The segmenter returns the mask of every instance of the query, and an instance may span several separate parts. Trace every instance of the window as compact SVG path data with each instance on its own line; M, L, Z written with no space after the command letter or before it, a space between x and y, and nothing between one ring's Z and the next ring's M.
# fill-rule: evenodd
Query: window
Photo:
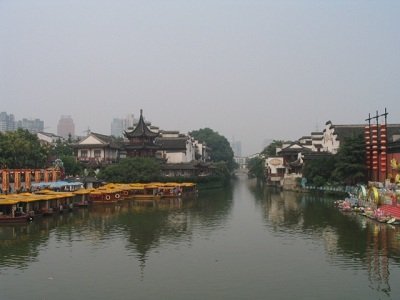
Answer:
M96 158L100 158L101 156L101 150L94 150L94 157Z
M86 150L81 150L81 157L83 158L87 158L88 156L88 151Z

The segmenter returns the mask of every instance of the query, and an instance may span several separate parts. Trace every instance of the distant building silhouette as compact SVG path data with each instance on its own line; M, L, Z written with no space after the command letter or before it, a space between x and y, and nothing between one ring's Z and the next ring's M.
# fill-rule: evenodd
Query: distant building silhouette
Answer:
M70 134L73 138L75 135L75 126L72 118L70 117L72 116L61 116L57 126L57 135L60 136L64 138L68 138Z
M125 117L127 118L114 118L111 124L111 135L117 137L123 137L124 135L124 131L128 130L132 130L134 126L135 126L137 122L134 118L134 114L130 114Z
M122 137L123 135L124 128L124 124L123 119L119 118L115 118L112 120L111 127L111 135L115 137Z
M18 121L17 124L17 128L20 128L25 129L32 133L36 133L40 132L44 130L44 121L39 119L32 119L34 120L24 118L23 119Z
M13 131L16 129L16 125L15 118L13 114L8 114L5 112L1 112L0 115L0 132Z
M234 137L231 142L231 147L234 153L234 156L239 157L243 156L242 155L242 146L240 141L235 141Z
M16 121L14 115L12 114L8 114L5 112L1 112L0 115L0 132L14 131L18 128L26 129L27 130L32 133L37 133L44 130L44 121L39 119L29 119L23 118L22 120Z

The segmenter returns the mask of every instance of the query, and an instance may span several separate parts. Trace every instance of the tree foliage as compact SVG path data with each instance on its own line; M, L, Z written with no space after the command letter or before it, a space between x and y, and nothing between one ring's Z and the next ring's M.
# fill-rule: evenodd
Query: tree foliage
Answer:
M161 172L161 168L160 163L156 160L152 158L147 158L135 157L133 158L129 158L123 159L120 163L106 167L105 169L100 172L98 177L106 181L111 182L129 183L136 182L146 182L157 181L160 177Z
M62 156L73 156L74 152L72 147L71 144L72 142L67 141L63 141L59 139L58 139L55 144L50 151L50 155L56 157L56 158L60 158Z
M10 168L14 169L23 168L41 168L46 167L47 157L48 159L49 148L42 145L36 135L22 129L16 131L0 133L0 166L3 168Z
M322 186L329 182L333 180L332 176L332 172L333 172L335 168L336 162L335 156L331 155L333 156L328 157L320 158L309 161L307 161L303 169L303 177L307 178L309 182L317 186Z
M51 162L57 159L61 159L63 166L65 175L72 175L72 176L80 174L82 171L82 165L79 163L74 155L74 151L72 145L72 139L70 135L67 141L63 141L59 139L57 140L55 145L51 148L49 153Z
M209 128L204 128L190 132L190 135L197 140L201 142L205 142L211 149L211 160L214 162L225 162L229 170L233 170L236 165L233 158L234 154L229 142L225 137L216 132Z
M276 150L277 148L281 148L284 142L285 141L279 140L274 140L266 147L265 147L261 153L268 157L277 155L276 154Z
M303 177L307 178L308 182L318 186L324 185L328 183L338 183L348 185L354 185L361 182L365 182L366 178L365 153L365 145L363 136L361 134L360 136L348 138L344 140L339 149L337 154L328 158L315 159L306 163L303 169Z
M251 158L248 162L248 176L251 178L256 178L261 181L265 181L265 159L264 159L261 157L253 157L255 158Z
M64 172L66 176L70 175L73 176L81 174L83 168L81 164L78 162L77 161L76 157L72 155L63 155L59 157L63 163Z
M365 142L363 136L359 134L359 136L345 139L338 152L336 155L336 160L335 169L332 175L337 179L344 183L349 185L353 185L361 182L365 182L366 178L365 153Z

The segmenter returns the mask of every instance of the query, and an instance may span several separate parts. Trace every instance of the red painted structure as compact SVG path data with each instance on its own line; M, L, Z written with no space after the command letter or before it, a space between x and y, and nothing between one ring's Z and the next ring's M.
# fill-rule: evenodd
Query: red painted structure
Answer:
M3 193L10 191L11 184L13 184L15 193L16 192L20 191L23 186L27 190L31 189L31 185L32 181L38 183L42 181L49 182L53 182L59 180L61 177L61 171L52 167L51 169L0 169L1 183L2 183L1 188Z
M387 177L388 173L388 160L387 145L388 141L387 134L387 124L370 124L365 127L364 133L366 152L366 163L370 180L375 181L385 181Z

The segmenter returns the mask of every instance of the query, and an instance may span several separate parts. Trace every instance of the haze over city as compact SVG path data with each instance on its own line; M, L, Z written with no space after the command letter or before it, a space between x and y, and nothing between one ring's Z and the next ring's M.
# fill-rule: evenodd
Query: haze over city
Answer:
M55 132L61 115L70 115L75 122L76 134L83 135L88 126L94 132L110 134L110 124L113 118L134 114L137 118L142 108L146 119L162 129L184 132L209 127L230 139L241 141L244 155L260 152L264 139L296 139L313 131L322 129L327 120L340 124L363 123L369 114L388 109L388 123L400 123L399 109L400 55L400 1L131 1L14 1L2 0L0 6L0 110L13 114L18 118L39 118L44 120L48 131Z

